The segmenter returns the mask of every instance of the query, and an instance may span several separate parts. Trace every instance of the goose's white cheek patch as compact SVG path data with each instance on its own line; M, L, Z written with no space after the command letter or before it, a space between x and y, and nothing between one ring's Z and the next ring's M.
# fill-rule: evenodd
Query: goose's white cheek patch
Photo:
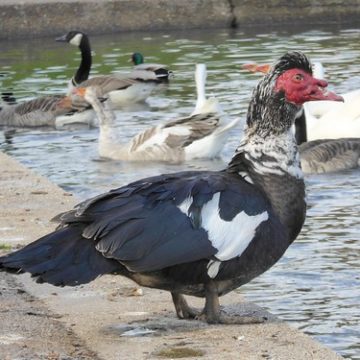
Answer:
M81 34L76 34L70 41L69 43L75 46L79 46L81 42L82 38L83 35Z
M202 224L201 226L207 231L209 239L213 245L218 251L215 255L218 260L225 261L240 256L248 246L254 237L258 226L269 218L268 212L265 211L256 215L251 216L242 211L230 221L222 220L219 214L219 205L220 193L216 193L210 201L204 205L201 212ZM208 273L212 278L216 276L219 269L219 264L215 265L214 261L210 261L208 268Z

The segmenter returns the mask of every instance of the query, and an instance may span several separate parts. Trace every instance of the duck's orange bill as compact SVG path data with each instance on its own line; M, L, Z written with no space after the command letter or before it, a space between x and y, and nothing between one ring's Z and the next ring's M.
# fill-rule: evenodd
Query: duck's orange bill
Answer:
M251 63L253 64L245 64L244 63L243 68L246 69L251 72L255 72L268 73L271 67L271 65L267 64L259 65L255 63Z

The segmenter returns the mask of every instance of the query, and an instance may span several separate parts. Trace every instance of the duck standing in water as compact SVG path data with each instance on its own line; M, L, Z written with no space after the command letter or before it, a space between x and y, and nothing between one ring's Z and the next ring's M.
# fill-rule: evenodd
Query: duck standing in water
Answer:
M57 230L32 243L20 250L0 258L0 266L4 271L30 272L37 280L59 286L84 284L103 274L114 273L130 278L140 285L170 291L178 317L203 319L210 323L242 323L258 321L260 319L229 315L220 310L219 297L237 288L263 273L276 263L299 234L305 218L305 187L296 144L291 128L304 101L321 100L343 101L341 97L326 90L327 82L313 78L310 62L301 52L291 52L282 56L255 89L249 106L245 135L228 166L222 171L191 171L162 175L143 179L101 195L79 204L75 209L58 216L61 224ZM201 313L189 307L183 295L205 297L205 306Z

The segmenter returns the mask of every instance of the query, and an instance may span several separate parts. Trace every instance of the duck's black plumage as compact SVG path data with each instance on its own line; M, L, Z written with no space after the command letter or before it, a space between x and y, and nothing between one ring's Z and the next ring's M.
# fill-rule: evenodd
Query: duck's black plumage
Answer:
M220 313L218 297L249 281L274 265L299 233L305 218L305 190L295 140L290 129L301 106L286 102L286 88L275 91L276 79L289 67L299 65L299 69L310 69L305 56L299 53L290 53L282 57L272 72L267 75L256 89L249 107L248 127L245 137L228 167L222 172L202 171L183 172L158 176L140 180L81 203L73 210L58 216L61 224L57 230L16 252L0 258L0 267L8 271L15 270L28 271L39 280L58 285L75 285L85 283L105 273L118 273L132 279L141 285L171 291L178 317L193 317L197 315L187 305L182 293L206 297L206 305L203 313L208 322L228 322Z
M1 259L2 266L18 268L33 273L41 282L45 281L57 285L75 285L89 281L109 271L122 272L127 271L116 260L125 265L127 269L133 272L152 272L185 263L187 268L190 263L205 259L211 259L218 251L208 239L207 233L201 226L201 207L220 191L219 216L225 221L230 221L238 214L243 211L250 216L267 211L270 215L268 220L262 223L257 230L255 240L260 244L269 236L276 238L281 243L286 235L286 231L273 211L269 202L261 192L238 175L224 171L222 172L184 172L153 177L130 184L80 204L77 209L60 215L61 228L52 234L46 236L10 257ZM192 284L206 280L206 260L199 265L190 264L191 270L186 278L183 270L176 281ZM272 243L271 247L259 246L253 249L255 256L276 256L277 249ZM189 197L193 198L188 217L179 209L179 205ZM219 277L228 280L233 275L220 272ZM74 273L79 275L78 282L74 281ZM172 273L167 268L164 273ZM192 279L195 273L196 280Z

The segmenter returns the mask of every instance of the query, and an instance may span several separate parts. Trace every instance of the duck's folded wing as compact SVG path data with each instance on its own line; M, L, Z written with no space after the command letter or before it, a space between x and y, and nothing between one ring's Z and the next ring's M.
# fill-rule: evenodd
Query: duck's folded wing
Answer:
M62 215L63 224L74 226L78 223L85 224L82 236L94 242L97 250L107 258L119 261L132 271L142 272L155 271L170 266L205 259L227 260L241 255L254 237L271 236L274 228L279 226L266 199L249 184L238 177L224 173L207 172L199 173L187 172L169 175L164 175L137 182L103 195L80 205L77 210Z
M28 101L19 104L14 107L14 112L19 115L22 115L27 114L33 111L37 111L50 112L55 111L58 104L64 97L64 96L59 95L56 95L52 96L45 96L41 97Z
M85 81L80 84L81 87L86 87L91 86L96 88L99 96L106 94L109 92L119 90L124 90L133 85L137 83L136 79L118 77L116 76L109 76L103 75L105 76L97 76L89 79Z
M131 140L130 151L134 152L147 151L153 147L153 151L165 151L180 150L195 141L213 133L218 128L219 118L216 114L198 114L188 117L186 117L175 120L162 125L150 128L138 134Z

